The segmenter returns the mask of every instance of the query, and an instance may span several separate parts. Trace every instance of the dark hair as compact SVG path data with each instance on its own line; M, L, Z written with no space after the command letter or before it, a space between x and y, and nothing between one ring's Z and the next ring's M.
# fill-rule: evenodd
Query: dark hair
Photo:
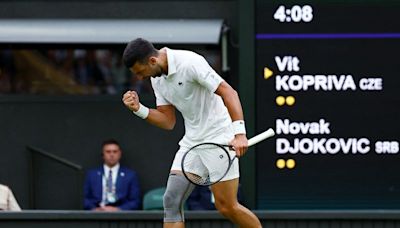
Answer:
M104 140L102 143L102 148L106 145L114 144L119 146L120 148L120 146L117 140L113 139L106 139L108 140Z
M150 42L146 40L141 38L138 38L134 40L129 42L126 47L123 54L123 61L126 67L129 68L133 66L136 62L142 63L146 63L148 58L152 55L157 55L158 52Z

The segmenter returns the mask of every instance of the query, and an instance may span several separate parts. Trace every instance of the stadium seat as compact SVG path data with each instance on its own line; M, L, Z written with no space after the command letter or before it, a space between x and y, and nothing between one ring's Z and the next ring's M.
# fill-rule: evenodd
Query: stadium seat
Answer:
M161 187L159 188L153 189L149 191L144 195L143 204L143 210L163 210L163 196L165 192L166 188L165 187Z

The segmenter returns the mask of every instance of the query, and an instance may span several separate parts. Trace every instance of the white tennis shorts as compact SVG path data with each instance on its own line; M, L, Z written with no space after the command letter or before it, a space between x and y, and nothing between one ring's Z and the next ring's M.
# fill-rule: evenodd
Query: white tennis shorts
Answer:
M213 150L201 151L201 159L205 166L201 165L199 166L193 167L194 173L202 172L202 169L206 169L210 174L211 181L214 181L212 173L221 172L221 165L218 158L217 160L215 153L221 154L221 149L217 149ZM181 146L177 152L175 156L174 160L172 164L171 170L175 170L182 171L181 164L182 159L186 151L187 151L191 148L183 147ZM240 175L239 170L239 163L237 157L233 162L227 174L221 181L226 181L234 179L239 178ZM225 135L220 135L213 140L214 143L224 144L228 144L233 138ZM237 154L233 151L229 151L231 159ZM223 172L226 170L222 170Z

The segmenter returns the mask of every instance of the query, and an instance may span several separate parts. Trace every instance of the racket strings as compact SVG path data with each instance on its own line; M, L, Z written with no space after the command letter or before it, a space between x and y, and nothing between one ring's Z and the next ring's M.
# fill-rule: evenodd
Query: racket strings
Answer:
M207 144L193 148L186 153L183 159L182 164L182 169L186 177L193 183L197 185L201 185L206 186L210 185L220 180L224 177L230 166L230 159L229 155L224 148L220 146L212 144Z
M205 149L211 149L206 147L201 147L203 148L197 148L193 149L188 153L187 153L183 164L184 170L184 171L191 182L192 182L199 185L206 185L210 182L210 178L208 170L206 166L200 156L201 151Z

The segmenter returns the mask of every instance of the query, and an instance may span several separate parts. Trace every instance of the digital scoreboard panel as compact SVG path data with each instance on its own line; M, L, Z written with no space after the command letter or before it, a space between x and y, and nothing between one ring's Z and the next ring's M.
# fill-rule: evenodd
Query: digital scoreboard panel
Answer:
M257 131L260 132L270 126L274 126L276 133L274 139L257 144L257 209L400 209L400 203L400 31L400 1L288 1L256 0L256 99Z

